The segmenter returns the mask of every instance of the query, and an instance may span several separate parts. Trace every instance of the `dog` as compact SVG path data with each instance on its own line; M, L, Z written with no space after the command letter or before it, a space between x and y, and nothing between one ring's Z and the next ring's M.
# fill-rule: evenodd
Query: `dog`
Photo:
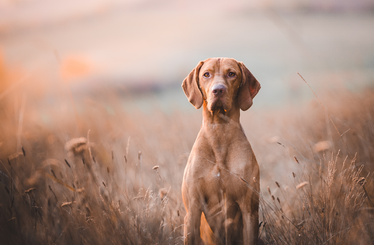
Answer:
M191 104L197 109L203 107L203 120L202 125L192 149L183 175L182 192L183 201L186 211L186 215L184 219L184 244L200 244L204 243L223 244L258 244L259 222L259 205L260 175L259 166L250 144L247 139L240 123L240 110L246 111L253 105L253 99L261 88L260 84L243 63L230 58L210 58L199 63L184 80L182 86L185 94Z

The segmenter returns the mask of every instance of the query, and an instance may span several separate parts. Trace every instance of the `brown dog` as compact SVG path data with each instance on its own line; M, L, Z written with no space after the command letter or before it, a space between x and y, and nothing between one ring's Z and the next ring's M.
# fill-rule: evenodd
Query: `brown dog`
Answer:
M184 238L184 244L202 244L202 239L210 230L211 238L205 238L203 242L212 242L216 244L258 244L258 238L259 176L259 167L251 147L239 122L240 109L244 111L251 107L253 99L260 89L260 85L243 63L229 58L211 58L199 63L183 81L182 87L189 101L198 109L203 105L203 123L193 147L184 172L182 191L183 200L187 213L185 217Z

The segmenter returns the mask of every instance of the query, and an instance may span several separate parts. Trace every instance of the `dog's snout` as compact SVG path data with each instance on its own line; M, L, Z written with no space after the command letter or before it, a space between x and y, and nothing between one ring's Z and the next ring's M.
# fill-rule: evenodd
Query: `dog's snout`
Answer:
M225 94L226 90L226 87L222 84L215 84L212 88L212 92L214 96L220 96L224 94Z

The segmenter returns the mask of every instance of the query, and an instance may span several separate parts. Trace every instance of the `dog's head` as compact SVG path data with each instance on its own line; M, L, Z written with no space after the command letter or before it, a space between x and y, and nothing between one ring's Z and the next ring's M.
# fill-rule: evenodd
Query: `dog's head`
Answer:
M205 100L207 108L210 112L218 111L225 112L230 110L234 107L240 108L244 111L250 108L253 103L253 99L261 88L259 83L243 63L230 58L211 58L200 62L183 81L182 87L191 104L193 104L198 110Z

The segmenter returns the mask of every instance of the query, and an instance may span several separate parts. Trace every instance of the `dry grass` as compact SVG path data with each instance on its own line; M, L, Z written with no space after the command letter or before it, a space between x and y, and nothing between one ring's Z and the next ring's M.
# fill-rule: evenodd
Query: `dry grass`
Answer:
M0 127L0 239L3 244L181 244L183 240L183 218L185 214L180 189L184 167L201 122L200 111L187 110L171 107L168 113L154 108L147 112L139 112L136 106L130 106L128 101L124 104L121 94L103 90L100 96L90 97L71 93L64 84L58 84L59 88L55 94L45 95L35 94L30 86L22 86L9 92L1 98L0 111L1 122ZM374 167L374 92L370 91L354 94L344 91L335 91L331 94L321 95L321 99L340 132L348 131L342 136L337 134L325 112L315 100L301 107L289 107L273 111L252 109L242 115L242 124L253 147L261 168L261 239L268 244L370 244L373 239L373 210L374 192L371 173Z
M294 173L294 185L286 191L282 186L278 187L281 191L284 200L280 201L279 197L276 198L272 195L273 202L263 200L261 208L263 219L266 223L262 228L264 233L263 239L271 244L370 244L373 238L372 232L373 224L373 219L372 214L373 208L373 204L366 192L365 185L367 185L367 177L360 177L364 166L357 167L355 158L347 165L347 157L340 163L337 156L332 155L330 160L323 159L320 166L318 173L303 172L300 176ZM286 195L282 192L288 192Z

